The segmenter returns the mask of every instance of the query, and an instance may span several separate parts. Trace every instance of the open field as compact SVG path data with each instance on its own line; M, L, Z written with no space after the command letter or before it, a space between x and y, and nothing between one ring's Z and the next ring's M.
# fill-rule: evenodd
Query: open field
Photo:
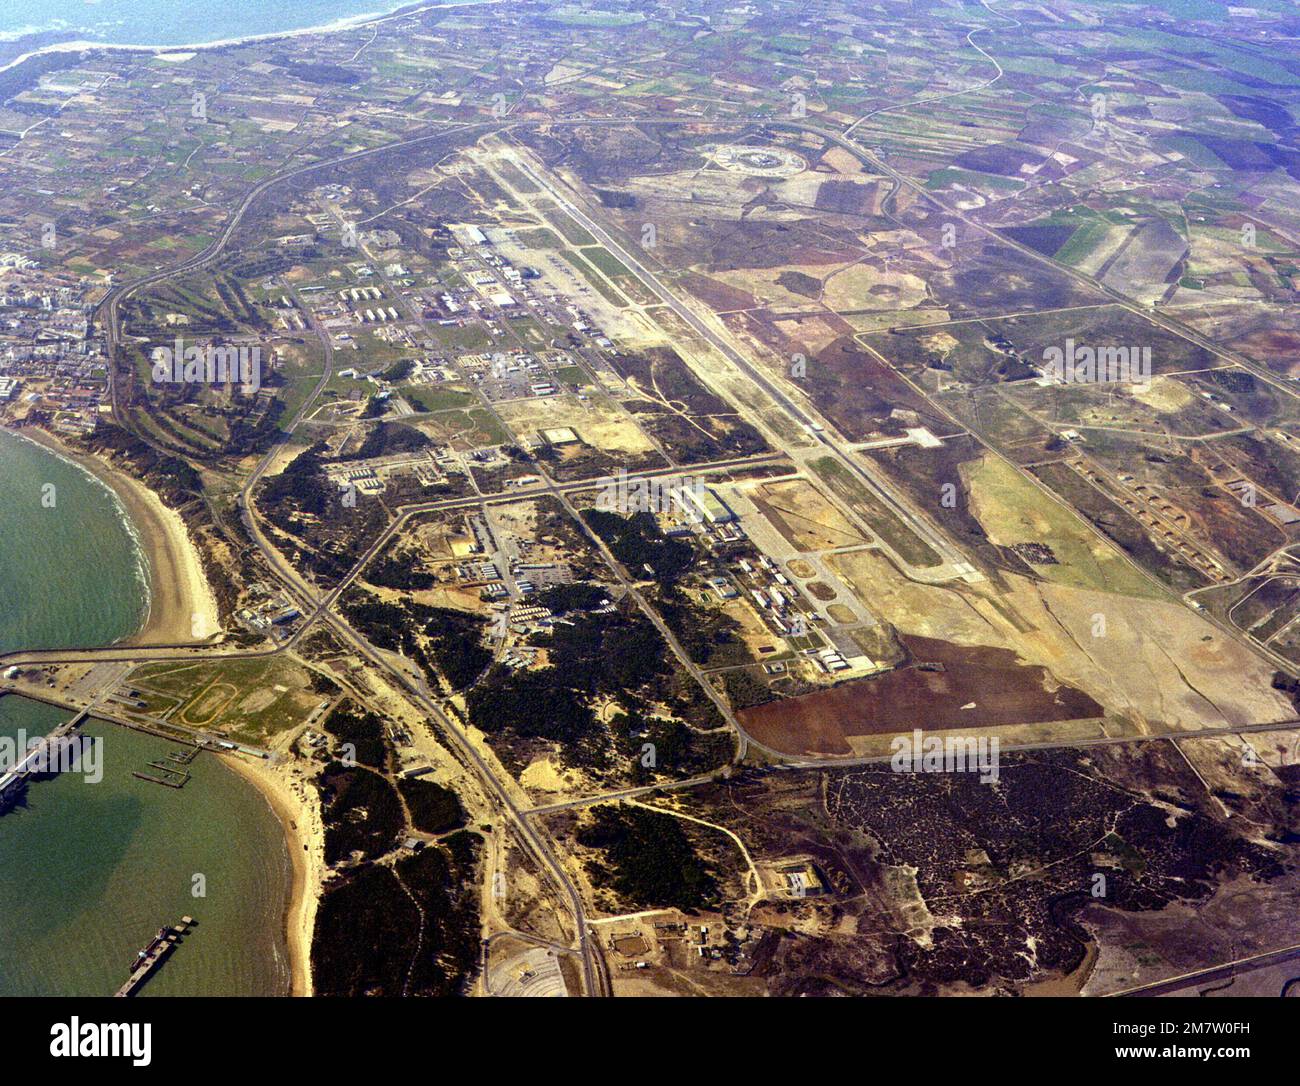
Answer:
M133 673L131 681L151 713L193 728L225 735L238 742L265 745L281 733L296 728L315 715L328 699L312 690L310 673L288 662L256 660L213 663L147 665Z

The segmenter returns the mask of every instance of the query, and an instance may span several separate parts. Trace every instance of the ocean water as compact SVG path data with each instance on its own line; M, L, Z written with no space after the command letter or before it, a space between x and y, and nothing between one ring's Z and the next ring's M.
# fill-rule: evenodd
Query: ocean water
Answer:
M101 739L103 779L91 784L74 772L29 784L25 803L0 818L0 996L110 996L127 978L138 950L163 926L193 915L198 925L138 993L140 997L191 995L271 995L288 993L289 969L280 929L291 873L282 831L257 791L209 755L191 764L192 778L180 791L141 780L131 774L178 748L173 744L109 724L91 722L82 734ZM44 733L67 717L63 710L10 695L0 699L0 736Z
M12 433L0 429L0 653L18 649L61 648L110 644L137 631L145 618L148 597L142 558L118 500L105 486L77 466Z
M385 13L407 5L396 0L238 0L235 4L224 0L49 0L6 0L0 7L0 40L11 40L30 34L49 31L73 31L77 38L116 44L157 45L201 44L233 38L321 26L352 17Z
M92 785L74 773L28 784L26 804L0 816L0 995L110 995L125 980L136 952L160 927L188 914L200 921L194 932L142 989L140 994L285 995L290 985L282 921L292 872L282 827L258 791L209 754L195 759L189 784L177 791L133 777L177 746L106 723L91 722L83 733L102 738L104 777ZM141 554L114 496L97 480L42 447L0 430L0 644L5 649L104 645L137 631L144 613ZM69 715L63 710L14 696L0 697L0 737L43 735ZM54 508L42 504L43 487L53 484ZM203 875L204 897L193 896L194 875Z

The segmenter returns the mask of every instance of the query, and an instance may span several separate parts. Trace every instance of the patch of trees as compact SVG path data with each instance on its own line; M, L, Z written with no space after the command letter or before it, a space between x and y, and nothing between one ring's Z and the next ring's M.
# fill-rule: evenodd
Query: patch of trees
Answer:
M432 588L436 583L436 578L433 574L414 568L414 557L408 553L396 555L381 555L375 559L365 568L364 579L371 584L388 588L407 591L422 591Z
M22 62L0 73L0 103L7 103L9 99L37 85L43 75L61 70L75 67L82 62L87 53L58 51L47 53L35 53Z
M279 473L265 479L261 486L261 498L269 510L290 499L298 511L320 517L331 503L337 501L338 489L329 483L322 471L324 443L317 443L307 448L296 457Z
M570 623L556 625L548 636L537 641L547 648L550 661L572 689L617 696L626 692L633 692L671 672L666 646L657 630L628 603L623 610L607 615L585 615L574 618Z
M256 499L266 518L283 533L303 539L309 546L297 559L322 580L331 581L342 577L361 555L366 545L382 528L387 514L379 502L361 500L350 506L341 501L344 495L326 476L323 469L323 444L316 444L303 451L279 474L265 479L260 485Z
M396 362L383 371L381 377L390 382L399 382L409 376L415 363L410 359L404 359Z
M448 997L463 993L478 961L477 871L481 844L472 834L460 832L443 843L445 847L429 846L389 866L365 863L328 883L319 905L311 953L315 993L325 996L399 996Z
M419 622L435 662L453 688L459 689L467 686L480 676L492 661L492 652L481 643L485 622L476 615L452 609L408 604L408 609Z
M563 678L556 668L520 671L499 667L467 695L467 708L470 722L488 734L509 732L522 738L541 738L566 745L566 757L578 764L600 764L603 760L595 735L597 723L594 715L580 694L564 685Z
M329 733L342 743L351 744L354 749L354 760L359 764L381 770L387 766L388 751L383 720L378 715L362 708L349 700L338 705L326 720L324 726Z
M396 453L417 451L427 447L431 444L430 438L420 431L402 424L381 422L371 429L361 447L349 459L363 460Z
M649 566L650 575L661 584L672 583L689 568L695 559L695 549L691 544L664 536L651 513L642 511L627 517L594 508L582 514L589 525L634 577L644 577Z
M695 910L717 900L718 888L713 872L697 852L678 819L635 807L604 807L594 809L591 822L576 832L578 844L600 851L603 859L587 863L595 885L613 889L621 898L639 908L672 907Z
M539 738L562 744L564 757L570 764L601 768L609 764L607 733L588 706L600 698L614 698L629 716L615 737L626 754L640 749L629 745L627 738L650 703L663 704L674 715L701 728L720 728L725 724L714 705L687 672L676 667L658 630L632 606L627 604L613 614L576 615L535 642L547 650L551 667L519 672L503 667L496 668L466 697L470 722L488 734L510 733L521 738ZM675 761L661 763L674 769L697 766L701 772L718 764L711 737L690 754L674 754ZM694 737L687 729L680 733L660 733L666 750L675 751ZM729 733L720 732L720 740L730 749ZM667 729L667 723L652 726Z
M623 707L613 730L614 745L636 765L642 740L656 743L658 765L673 772L705 772L730 757L732 741L725 729L716 737L700 737L675 722L649 718L649 705L664 705L674 715L702 728L721 728L724 723L717 709L687 672L676 668L658 631L630 604L613 614L575 615L536 643L547 650L550 668L519 672L503 667L494 669L466 698L470 722L488 734L509 733L524 739L537 738L559 743L569 764L600 768L610 764L607 728L597 720L589 705L601 698L613 698Z
M375 646L383 650L397 652L401 651L405 642L403 631L407 613L402 605L378 600L369 594L354 590L346 593L340 605L340 610L347 621L354 626Z
M434 782L416 778L401 778L398 782L398 788L407 805L414 828L425 833L440 834L455 829L463 828L465 824L465 814L457 793Z
M340 686L329 677L315 670L309 672L309 682L312 693L326 695L332 697L340 691Z
M1225 370L1213 370L1208 374L1209 378L1221 387L1235 393L1246 394L1255 392L1256 382L1254 376L1248 372Z
M279 435L279 420L284 410L284 402L277 397L264 409L254 416L240 415L228 419L228 436L222 447L223 454L239 457L264 452Z
M637 205L637 199L634 194L613 190L596 188L595 192L603 206L614 209L634 209Z
M336 761L326 766L317 783L321 797L325 834L325 860L330 865L352 859L356 852L366 859L378 858L391 851L406 828L405 814L392 784L384 777L363 766L348 767Z
M775 700L775 696L767 684L744 669L725 672L723 677L724 689L732 709L736 711L760 705Z
M318 907L312 947L313 990L320 996L373 996L402 994L421 926L420 913L394 873L386 866L367 864L343 878L328 884Z
M731 665L750 662L753 658L736 632L741 625L722 610L699 606L674 583L660 588L656 602L657 610L692 660L714 666Z
M358 83L362 77L357 73L339 65L323 62L307 62L295 61L283 55L274 58L273 63L294 77L304 82L319 84L348 86Z
M803 296L811 298L819 298L823 287L822 281L814 277L798 271L789 270L782 273L777 280L778 284L786 289Z
M464 688L474 682L490 665L493 653L482 644L485 622L476 615L447 608L432 607L407 601L400 604L386 602L358 590L345 595L340 608L347 620L379 648L398 652L417 663L436 686L440 671L453 689Z
M656 780L656 773L666 773L675 777L688 777L707 773L728 763L735 751L735 742L730 730L720 728L716 734L700 735L678 721L656 717L648 720L636 709L629 713L616 716L610 723L617 737L619 747L633 767L632 778L634 784L648 784ZM652 748L653 762L647 765L646 743Z
M537 598L539 604L547 608L554 614L560 615L575 611L588 611L598 608L608 601L608 592L603 586L591 583L576 582L567 584L560 584L549 587L539 594Z
M1274 675L1272 681L1272 687L1287 694L1290 698L1294 707L1300 712L1300 681L1278 670Z

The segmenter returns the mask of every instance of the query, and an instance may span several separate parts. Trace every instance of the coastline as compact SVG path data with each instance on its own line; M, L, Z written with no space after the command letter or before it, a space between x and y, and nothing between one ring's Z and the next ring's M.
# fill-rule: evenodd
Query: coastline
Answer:
M73 450L55 435L35 426L12 431L87 471L111 490L121 503L145 559L150 585L150 608L139 631L119 645L191 643L199 630L206 636L220 630L216 602L183 519L142 482L95 456ZM326 873L323 826L313 786L290 766L255 763L243 757L221 754L221 761L259 793L282 828L292 875L280 928L285 933L291 995L311 995L310 952L320 887Z
M112 491L121 504L144 555L149 583L149 607L139 631L118 643L124 645L155 644L184 644L209 638L221 630L216 599L204 573L198 552L179 513L166 507L158 496L140 481L94 456L74 451L55 435L36 427L27 427L15 432L87 471Z
M292 874L282 927L285 932L289 963L291 997L313 995L310 958L312 938L321 885L326 872L324 857L324 829L318 806L308 797L314 797L311 783L285 764L255 763L238 755L220 754L221 761L258 790L283 828Z
M158 495L138 479L97 456L74 450L52 432L34 426L12 431L92 474L116 496L144 558L149 604L139 630L118 645L185 644L206 639L220 631L219 611L196 547L181 516L164 505ZM285 933L291 996L312 996L311 949L317 909L326 875L324 827L314 784L291 764L255 761L246 757L222 753L219 760L261 794L283 831L290 865L290 881L280 928ZM140 45L79 39L51 42L25 52L0 65L0 75L45 55L133 53L178 60L196 54L279 40L349 31L432 10L498 5L502 0L457 0L438 2L375 0L384 10L337 19L323 25L286 29L198 43L162 45Z
M389 10L344 17L323 25L274 31L207 42L158 45L112 43L82 39L52 43L29 51L0 66L0 75L34 58L53 53L70 53L96 51L118 51L159 55L195 53L313 34L326 34L359 28L429 10L497 4L502 0L462 0L454 3L403 3Z

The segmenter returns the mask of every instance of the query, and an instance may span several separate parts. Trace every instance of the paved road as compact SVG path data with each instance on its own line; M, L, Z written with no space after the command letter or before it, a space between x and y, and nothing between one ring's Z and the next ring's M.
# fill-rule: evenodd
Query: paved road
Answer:
M559 207L573 218L622 262L686 324L764 392L801 432L811 438L865 486L869 492L935 551L956 576L972 568L961 553L940 533L898 496L887 480L853 455L848 447L829 434L821 422L810 415L747 359L723 336L711 327L666 286L637 258L580 209L548 179L537 174L526 161L516 155L513 161L532 181L549 194ZM879 538L875 541L906 569L914 568ZM807 451L790 447L783 450L797 462L807 457ZM921 571L912 570L923 580L932 578Z
M292 635L272 648L224 649L193 642L106 646L89 646L42 650L16 650L0 655L0 669L15 665L20 667L72 663L92 663L116 660L143 663L181 659L255 658L278 655L296 646L319 617L358 578L372 559L417 515L495 504L504 504L558 492L573 493L600 487L607 476L580 479L558 484L540 484L468 496L408 504L396 508L396 516L361 555L338 585L317 602L304 603L304 618ZM704 476L730 470L784 462L784 454L772 453L697 463L688 467L648 469L626 473L628 479L669 479L685 475ZM284 447L281 440L275 449Z
M1300 718L1269 723L1229 726L1185 732L1119 736L1108 736L1027 742L999 742L999 754L1059 749L1072 749L1164 741L1181 741L1292 729L1300 725ZM529 817L537 816L650 794L690 788L718 780L717 773L711 773L686 779L595 794L527 809L523 813ZM887 764L892 761L893 753L869 756L838 758L833 757L786 760L761 767L761 772L768 773L815 770L834 770ZM776 754L783 759L789 759L790 755Z
M533 832L503 786L453 722L448 719L428 695L412 683L409 676L386 660L328 609L341 590L341 586L320 600L266 541L248 500L252 488L283 443L267 452L240 494L241 516L268 564L290 591L311 603L312 619L324 618L362 655L396 679L440 723L477 770L525 842L571 897L588 991L596 990L581 899L544 841ZM785 414L820 443L911 528L953 566L965 562L959 552L897 498L887 484L824 433L812 418L666 288L632 255L546 181L527 171L563 208L617 256L685 322L762 389ZM557 121L543 120L454 125L374 148L303 165L264 180L247 193L220 234L206 249L185 261L110 290L100 304L110 362L110 394L115 416L124 423L116 370L121 333L120 304L138 289L199 269L221 255L252 202L274 185L307 173L443 139L455 133L541 124L624 125L642 123L700 126L699 119L603 119L570 118ZM1254 364L1226 351L1178 324L1151 312L1083 275L1013 242L944 205L916 183L894 171L851 140L809 124L781 121L770 126L795 128L825 137L893 178L897 186L907 185L931 202L976 229L1012 246L1030 259L1045 262L1112 297L1116 303L1225 358L1259 371ZM652 619L680 657L684 656L679 645L651 608ZM721 127L735 127L735 120L708 122ZM1271 374L1258 374L1271 383L1284 388ZM314 397L305 402L294 422L295 426ZM701 674L697 676L706 692L713 690ZM157 650L168 653L185 651L177 646ZM285 650L287 645L263 651L268 654ZM368 560L378 548L373 547L362 560ZM1234 733L1255 728L1222 729ZM1087 744L1041 744L1045 746ZM613 559L600 544L608 560Z
M1192 987L1199 987L1246 973L1300 959L1300 943L1289 947L1182 974L1171 978L1111 993L1107 993L1108 997L1155 997L1167 995Z

